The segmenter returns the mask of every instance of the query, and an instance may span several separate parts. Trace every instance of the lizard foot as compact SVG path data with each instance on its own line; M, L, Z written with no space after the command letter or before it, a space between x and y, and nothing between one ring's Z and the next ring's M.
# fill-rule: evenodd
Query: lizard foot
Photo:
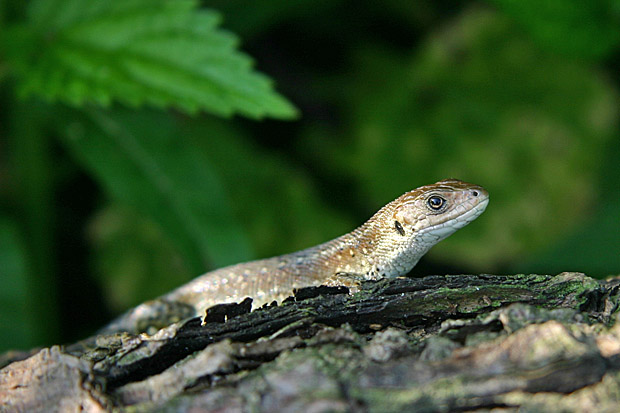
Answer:
M344 286L348 288L351 295L359 291L361 287L361 282L365 280L364 276L360 274L352 273L340 272L333 275L326 279L323 285L332 286Z

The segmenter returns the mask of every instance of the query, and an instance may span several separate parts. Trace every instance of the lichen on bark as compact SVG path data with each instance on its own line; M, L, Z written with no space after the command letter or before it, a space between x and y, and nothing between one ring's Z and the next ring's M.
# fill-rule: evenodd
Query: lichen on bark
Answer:
M318 288L303 289L294 300L247 313L231 307L232 315L203 323L197 318L173 324L152 335L113 334L96 336L68 346L45 349L25 359L15 361L0 370L0 403L11 408L38 411L54 402L68 408L85 406L87 410L179 411L197 407L204 411L443 411L500 408L534 411L560 409L564 411L609 410L620 398L620 324L616 323L620 277L599 282L577 272L554 275L462 275L401 278L364 283L359 294L350 295L338 289Z

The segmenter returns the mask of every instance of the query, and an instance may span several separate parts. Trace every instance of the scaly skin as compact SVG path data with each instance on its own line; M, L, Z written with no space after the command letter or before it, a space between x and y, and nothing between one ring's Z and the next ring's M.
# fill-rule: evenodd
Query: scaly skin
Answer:
M290 295L295 288L322 285L343 285L355 288L361 280L373 280L385 277L396 277L408 273L431 247L478 217L486 208L489 197L487 191L479 186L452 179L448 179L408 192L386 205L361 226L351 232L333 240L317 246L289 254L230 266L209 272L159 298L139 305L111 323L102 331L107 332L127 331L132 332L145 331L147 327L160 327L184 318L203 315L207 308L219 303L238 302L249 296L253 298L255 307L276 300L280 301Z

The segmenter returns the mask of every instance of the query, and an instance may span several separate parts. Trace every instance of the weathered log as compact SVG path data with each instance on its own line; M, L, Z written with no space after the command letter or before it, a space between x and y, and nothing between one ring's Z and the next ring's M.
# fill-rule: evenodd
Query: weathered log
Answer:
M204 320L197 318L170 325L152 335L99 335L69 346L54 346L0 369L0 402L3 410L46 411L55 406L65 410L81 408L90 411L132 408L138 411L158 410L171 411L199 408L203 411L463 411L498 407L564 411L617 411L620 394L620 324L616 323L620 277L599 282L576 272L556 275L468 275L403 278L364 283L360 292L350 296L345 289L323 287L303 289L284 303L249 312L248 302L212 308Z

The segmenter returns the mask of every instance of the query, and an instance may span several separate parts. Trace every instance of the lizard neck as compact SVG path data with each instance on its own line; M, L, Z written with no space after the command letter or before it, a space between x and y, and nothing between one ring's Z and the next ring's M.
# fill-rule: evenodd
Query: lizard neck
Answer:
M348 234L358 240L366 259L366 265L360 269L365 279L372 280L387 277L396 277L408 273L417 263L427 250L417 243L415 238L402 236L396 236L394 214L397 204L389 203L360 227Z
M395 238L392 219L395 207L393 204L388 204L362 225L351 232L326 243L316 247L316 256L318 267L327 275L342 273L354 275L366 279L376 279L384 277L395 277L409 272L427 250L417 246L414 239L406 237Z

